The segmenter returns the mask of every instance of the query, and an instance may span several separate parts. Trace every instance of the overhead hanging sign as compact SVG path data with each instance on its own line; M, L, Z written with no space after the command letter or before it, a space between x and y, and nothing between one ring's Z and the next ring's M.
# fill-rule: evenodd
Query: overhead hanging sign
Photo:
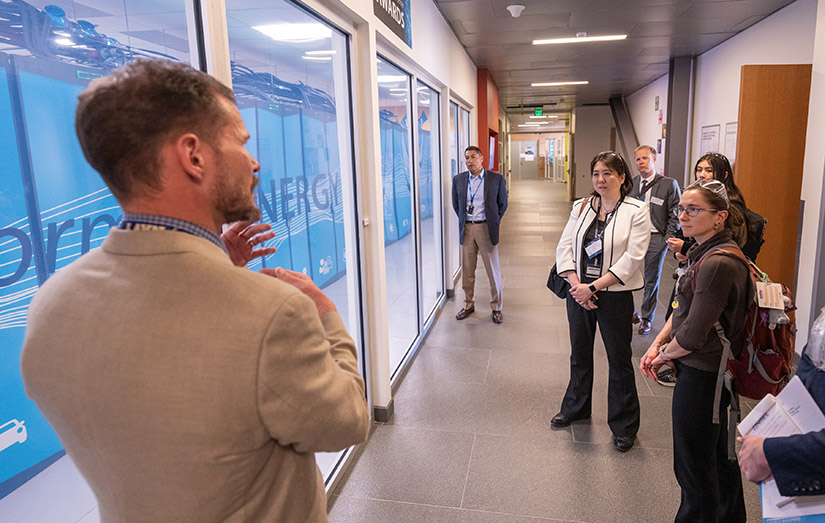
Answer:
M374 0L374 14L401 39L409 46L412 47L410 6L410 0Z

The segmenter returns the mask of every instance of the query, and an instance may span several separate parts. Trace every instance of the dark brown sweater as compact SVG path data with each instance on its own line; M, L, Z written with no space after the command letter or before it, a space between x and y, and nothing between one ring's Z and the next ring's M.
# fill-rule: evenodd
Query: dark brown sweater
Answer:
M692 353L680 358L680 362L703 371L717 372L721 361L722 345L713 325L719 320L727 337L731 341L735 356L741 343L747 311L752 295L752 287L746 266L740 261L725 255L712 255L705 259L697 272L693 266L710 249L721 244L731 242L731 235L726 229L705 242L694 245L688 253L689 264L686 273L677 283L678 288L676 298L678 305L673 311L672 331L679 345ZM691 289L691 278L696 278L695 290Z

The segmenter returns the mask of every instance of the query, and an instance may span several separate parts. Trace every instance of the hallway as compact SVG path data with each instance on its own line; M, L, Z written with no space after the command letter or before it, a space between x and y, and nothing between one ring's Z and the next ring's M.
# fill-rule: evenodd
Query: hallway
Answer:
M510 205L502 223L500 250L504 288L503 325L492 324L484 299L490 292L481 262L477 272L476 313L460 323L454 317L464 298L459 283L455 298L446 302L395 395L395 415L390 423L375 423L371 436L330 501L330 522L451 522L520 523L544 521L609 522L671 522L679 503L679 490L672 472L670 401L672 390L645 379L637 372L637 385L642 411L641 427L635 447L624 455L614 449L606 419L607 365L603 347L598 337L595 352L596 370L592 419L558 430L550 430L549 419L557 412L568 380L569 339L564 304L544 287L555 249L572 205L566 201L566 185L542 180L515 181L510 189ZM663 324L664 307L672 286L671 268L665 265L654 334ZM761 521L758 487L746 482L745 494L750 521ZM634 335L634 365L654 337Z

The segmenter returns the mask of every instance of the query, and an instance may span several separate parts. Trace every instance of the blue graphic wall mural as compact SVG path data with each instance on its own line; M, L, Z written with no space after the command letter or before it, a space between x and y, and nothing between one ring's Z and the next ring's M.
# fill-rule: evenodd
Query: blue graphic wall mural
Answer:
M411 178L409 170L410 160L408 142L408 134L405 121L397 121L396 115L389 111L383 109L380 113L380 136L382 167L382 175L385 239L385 245L392 243L410 234L412 225L411 193Z

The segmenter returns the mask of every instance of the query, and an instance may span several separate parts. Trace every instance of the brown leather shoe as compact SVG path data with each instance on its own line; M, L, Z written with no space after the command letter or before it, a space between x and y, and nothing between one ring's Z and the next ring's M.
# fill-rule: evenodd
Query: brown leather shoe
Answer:
M640 316L639 316L637 312L634 312L633 314L632 323L633 325L637 325L638 324L642 321Z
M465 308L462 308L456 315L456 319L458 320L462 320L466 318L472 313L475 311L474 307L470 307L469 309Z
M491 315L492 317L492 321L497 324L501 324L503 321L503 316L501 311L495 310L493 310Z
M649 321L643 319L640 324L639 326L638 333L641 335L645 335L650 333L651 331L651 326Z

